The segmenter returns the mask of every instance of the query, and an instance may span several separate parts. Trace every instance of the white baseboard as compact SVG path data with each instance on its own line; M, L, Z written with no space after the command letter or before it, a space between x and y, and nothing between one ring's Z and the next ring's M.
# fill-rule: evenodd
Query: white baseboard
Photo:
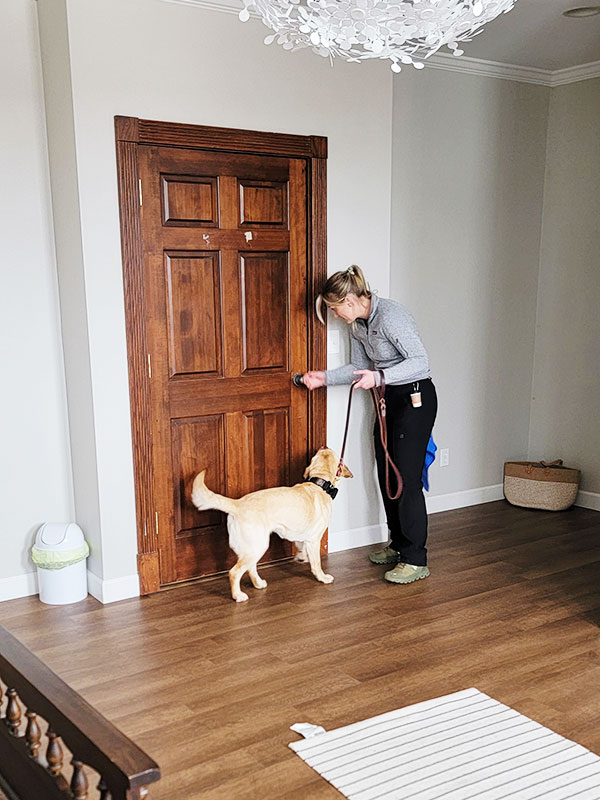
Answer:
M388 533L386 524L385 523L353 529L334 532L330 532L328 538L328 552L332 553L387 541Z
M113 579L104 580L88 570L88 590L90 594L102 603L106 604L134 597L138 597L140 593L139 580L139 576L136 574Z
M489 486L431 497L426 496L426 503L428 515L441 512L495 501L500 500L504 497L502 484L498 484Z
M425 496L428 515L454 509L495 501L503 498L503 488L502 484L431 497ZM388 536L386 524L382 524L334 532L329 532L328 552L332 553L387 541Z
M592 492L583 491L579 490L575 504L575 505L581 507L593 510L600 511L600 494Z
M38 590L37 573L34 572L16 576L4 578L0 578L0 601L10 600L37 594Z
M88 570L87 575L89 593L104 604L139 596L139 578L137 574L109 580L103 580ZM6 578L0 578L0 602L38 594L37 572L33 572Z

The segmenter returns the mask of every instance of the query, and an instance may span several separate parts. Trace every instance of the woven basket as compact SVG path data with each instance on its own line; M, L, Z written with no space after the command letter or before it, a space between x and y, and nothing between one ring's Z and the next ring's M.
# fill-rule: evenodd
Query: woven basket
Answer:
M579 488L581 474L580 470L564 467L561 459L553 462L506 462L504 466L504 496L509 503L522 507L555 511L564 510L572 506L576 499Z

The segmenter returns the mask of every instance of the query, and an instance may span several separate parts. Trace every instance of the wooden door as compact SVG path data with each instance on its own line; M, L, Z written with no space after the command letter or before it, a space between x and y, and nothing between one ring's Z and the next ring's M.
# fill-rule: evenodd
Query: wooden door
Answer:
M208 487L235 498L256 489L298 482L314 445L314 413L309 394L291 384L291 375L315 365L309 345L312 311L311 229L310 162L307 158L139 143L135 155L139 186L139 285L147 366L145 447L149 459L143 508L154 507L154 543L159 560L148 571L147 588L228 570L236 559L227 546L226 516L216 511L198 512L190 502L190 485L196 473L206 467ZM290 545L274 535L263 562L289 557ZM146 519L141 545L147 545L148 527ZM148 562L142 549L140 573Z

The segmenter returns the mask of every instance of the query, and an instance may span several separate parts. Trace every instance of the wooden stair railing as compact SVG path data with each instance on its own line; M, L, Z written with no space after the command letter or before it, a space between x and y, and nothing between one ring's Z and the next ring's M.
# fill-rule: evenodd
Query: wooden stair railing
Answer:
M64 682L7 630L0 625L0 788L10 797L25 800L141 800L149 795L146 786L160 779L160 769L152 759ZM64 747L72 753L71 768L65 765ZM97 785L90 788L90 768L96 773ZM43 734L44 719L48 727Z

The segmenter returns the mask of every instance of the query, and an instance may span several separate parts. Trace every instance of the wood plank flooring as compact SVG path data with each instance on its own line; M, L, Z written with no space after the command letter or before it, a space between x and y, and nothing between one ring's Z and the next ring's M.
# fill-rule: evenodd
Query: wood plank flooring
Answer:
M327 587L314 581L305 564L285 563L261 571L270 584L264 592L249 587L250 602L236 605L230 598L226 576L177 587L146 597L103 606L92 598L74 606L46 607L35 597L0 603L0 621L65 680L159 762L164 778L150 790L150 800L251 800L333 800L341 796L286 747L296 736L288 726L302 720L333 728L413 703L473 686L600 754L600 513L577 508L559 514L518 509L502 501L430 516L430 578L409 586L389 585L381 579L386 568L369 564L367 547L335 554L325 560L336 581Z

